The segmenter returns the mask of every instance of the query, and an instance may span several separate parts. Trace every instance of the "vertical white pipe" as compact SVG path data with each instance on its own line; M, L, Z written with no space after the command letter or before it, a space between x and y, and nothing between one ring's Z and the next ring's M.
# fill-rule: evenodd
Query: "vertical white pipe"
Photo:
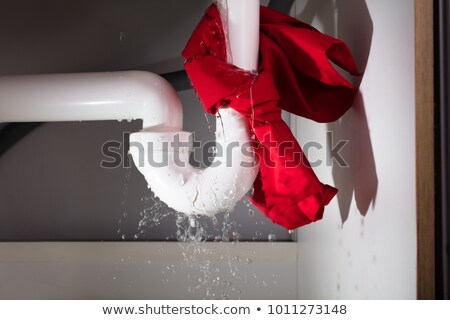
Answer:
M256 72L258 63L259 39L259 20L260 8L259 0L227 0L228 14L227 23L228 21L228 30L233 64L242 69Z

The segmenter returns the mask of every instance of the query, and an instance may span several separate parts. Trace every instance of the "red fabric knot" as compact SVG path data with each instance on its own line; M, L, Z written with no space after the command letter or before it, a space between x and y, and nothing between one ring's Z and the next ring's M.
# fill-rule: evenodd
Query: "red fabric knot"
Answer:
M356 89L336 71L330 61L351 74L359 75L350 51L344 42L321 33L312 27L293 18L262 6L260 12L260 55L257 75L238 68L226 62L226 48L221 19L217 7L213 4L208 9L189 40L182 54L186 60L185 67L195 89L206 111L215 114L225 103L239 112L248 119L257 141L255 153L259 161L260 171L254 185L254 193L248 197L262 212L274 222L288 229L293 229L321 219L325 207L337 193L337 189L322 183L317 178L297 141L281 117L281 109L318 122L330 122L339 119L350 107L356 94Z

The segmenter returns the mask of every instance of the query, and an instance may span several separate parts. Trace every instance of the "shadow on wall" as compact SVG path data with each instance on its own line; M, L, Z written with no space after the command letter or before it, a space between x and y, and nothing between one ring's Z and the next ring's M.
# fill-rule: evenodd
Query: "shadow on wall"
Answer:
M339 121L328 124L327 130L332 132L334 141L345 140L349 143L342 149L341 156L349 163L347 167L334 164L332 172L335 184L339 191L337 195L342 224L348 219L352 199L354 194L357 207L362 216L366 215L371 204L374 206L378 187L378 180L369 129L366 116L363 94L359 90L353 106ZM363 74L367 65L372 41L373 25L365 0L331 0L319 1L309 0L297 18L311 25L314 18L318 19L323 27L323 32L346 42L352 51L359 70ZM363 77L357 77L353 82L355 86L359 88Z

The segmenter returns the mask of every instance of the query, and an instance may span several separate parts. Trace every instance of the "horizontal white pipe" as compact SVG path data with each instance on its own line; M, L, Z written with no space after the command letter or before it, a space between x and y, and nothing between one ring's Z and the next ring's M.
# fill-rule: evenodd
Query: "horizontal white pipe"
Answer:
M147 130L182 130L182 108L179 98L172 86L164 79L156 74L140 71L127 71L125 72L116 72L44 75L10 76L0 77L0 122L80 121L101 120L126 120L143 119L143 127Z

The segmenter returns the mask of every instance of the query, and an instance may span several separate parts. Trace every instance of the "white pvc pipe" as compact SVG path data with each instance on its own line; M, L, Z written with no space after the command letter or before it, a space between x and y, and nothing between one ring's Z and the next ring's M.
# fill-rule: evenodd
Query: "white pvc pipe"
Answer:
M127 71L125 72L116 72L44 75L12 76L0 77L0 122L36 122L110 120L128 120L143 119L143 129L148 130L182 130L182 108L178 95L172 86L164 79L156 74L140 71Z
M188 141L187 135L183 132L174 133L170 135L166 133L133 133L130 138L130 153L138 169L145 177L149 187L161 200L177 211L191 214L212 216L219 212L230 210L248 191L251 187L257 174L257 167L254 162L254 157L249 151L250 142L248 127L248 121L232 109L222 109L220 113L221 121L217 121L216 142L218 153L210 167L203 169L194 168L189 164L190 146L177 149L172 148L170 143L174 141L173 136L178 134L181 141ZM167 149L168 146L170 151L165 153L156 150ZM165 147L161 148L162 142L166 142ZM158 166L162 163L169 165ZM244 147L248 148L243 152Z
M227 3L228 16L226 20L228 24L228 32L231 55L231 62L235 65L242 69L256 72L258 64L259 40L259 6L260 8L259 0L225 0Z
M215 213L231 209L251 187L259 169L254 162L254 155L248 152L248 147L251 141L247 119L231 108L221 109L219 113L221 118L217 123L216 140L224 153L214 161L214 165L205 169L192 168L189 163L189 147L174 149L170 144L177 136L182 141L187 141L189 133L181 131L182 119L182 110L178 96L173 88L163 78L147 72L132 71L124 72L1 77L0 82L0 122L53 121L69 121L143 119L143 130L130 136L130 152L137 167L146 179L149 186L160 199L176 210L188 214L214 215ZM259 0L228 0L229 37L233 61L236 66L250 71L256 70L259 44ZM150 165L150 160L156 164L167 158L165 166Z

